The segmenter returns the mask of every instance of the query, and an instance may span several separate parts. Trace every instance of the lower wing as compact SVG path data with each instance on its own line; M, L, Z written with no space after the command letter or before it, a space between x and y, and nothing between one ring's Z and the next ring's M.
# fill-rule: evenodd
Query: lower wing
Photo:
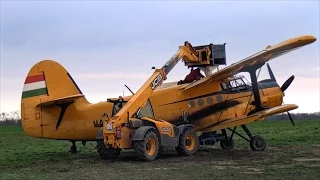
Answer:
M298 106L294 104L284 104L286 105L282 105L278 106L268 109L257 112L249 116L247 116L231 119L219 121L219 122L210 127L205 129L204 132L217 131L215 130L225 129L231 127L239 126L241 125L250 123L256 121L263 120L267 117L273 115L288 111L298 108Z

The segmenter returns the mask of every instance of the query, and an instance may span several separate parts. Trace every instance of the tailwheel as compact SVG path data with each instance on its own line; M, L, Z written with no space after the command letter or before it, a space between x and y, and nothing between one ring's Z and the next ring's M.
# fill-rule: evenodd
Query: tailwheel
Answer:
M158 154L159 148L159 142L157 134L153 131L148 131L145 135L143 140L141 141L135 141L134 144L134 149L135 153L138 158L139 159L145 161L152 161L156 159Z
M225 149L229 150L234 148L234 142L233 138L228 138L228 140L220 141L220 145L222 149Z
M73 154L77 153L77 146L74 146L74 145L70 147L70 151L68 152L71 152Z
M250 148L254 151L263 151L266 147L266 142L264 138L262 136L256 135L257 136L253 136L251 139L250 144Z
M104 143L104 140L102 139L98 139L97 142L97 151L102 159L116 159L120 154L121 149L119 148L107 148Z
M186 128L183 133L180 137L179 140L179 144L177 148L176 146L176 150L179 155L183 155L187 156L195 154L198 149L199 145L199 140L197 135L195 131L194 131L190 128Z
M77 153L77 146L75 145L76 141L70 141L72 142L72 146L70 148L69 152L71 152L73 154Z

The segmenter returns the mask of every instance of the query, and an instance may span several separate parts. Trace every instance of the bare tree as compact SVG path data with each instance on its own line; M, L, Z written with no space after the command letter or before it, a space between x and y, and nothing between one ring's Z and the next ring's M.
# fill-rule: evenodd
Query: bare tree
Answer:
M13 111L12 110L11 115L15 120L20 120L21 119L20 112L21 111L15 110L17 111Z
M0 115L0 119L1 121L7 119L8 115L8 113L2 112Z
M0 125L16 125L21 124L21 120L20 111L16 110L18 111L12 111L9 113L4 112L0 113Z

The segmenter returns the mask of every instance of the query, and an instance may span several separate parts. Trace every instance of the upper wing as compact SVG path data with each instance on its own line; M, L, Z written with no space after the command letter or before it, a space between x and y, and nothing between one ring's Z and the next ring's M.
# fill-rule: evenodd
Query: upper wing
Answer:
M278 106L268 109L257 112L249 116L246 116L232 119L219 121L218 123L204 130L205 132L214 131L221 129L226 129L224 128L239 126L245 124L247 124L254 121L261 120L262 120L267 117L272 115L277 114L288 111L298 108L298 106L294 104L284 104L286 105L282 105Z
M283 55L303 46L314 42L317 39L313 36L308 35L304 36L301 36L289 39L273 46L269 46L267 47L263 50L236 63L234 63L227 67L219 71L214 73L211 75L193 83L191 83L185 86L183 86L179 89L185 90L189 89L198 85L202 83L214 81L224 79L240 72L245 68L251 65L263 63L282 55Z

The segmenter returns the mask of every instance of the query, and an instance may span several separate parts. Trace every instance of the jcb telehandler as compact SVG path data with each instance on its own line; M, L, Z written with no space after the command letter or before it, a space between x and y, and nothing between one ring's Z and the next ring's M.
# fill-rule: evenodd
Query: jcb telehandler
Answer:
M183 46L180 46L178 52L160 69L156 69L153 74L143 85L124 105L112 118L110 115L105 114L106 118L102 127L97 134L98 151L101 157L106 158L116 158L120 153L121 149L134 149L136 155L140 160L147 161L155 160L159 152L162 151L163 147L175 147L179 155L192 155L197 151L199 144L199 140L197 134L193 129L193 125L184 120L176 124L173 124L160 119L155 119L148 117L143 117L141 112L146 104L148 104L148 99L153 92L163 81L167 79L167 75L182 58L186 66L203 66L212 66L212 61L214 48L220 48L225 45L215 45L211 44L202 46L193 47L190 43L186 41Z

